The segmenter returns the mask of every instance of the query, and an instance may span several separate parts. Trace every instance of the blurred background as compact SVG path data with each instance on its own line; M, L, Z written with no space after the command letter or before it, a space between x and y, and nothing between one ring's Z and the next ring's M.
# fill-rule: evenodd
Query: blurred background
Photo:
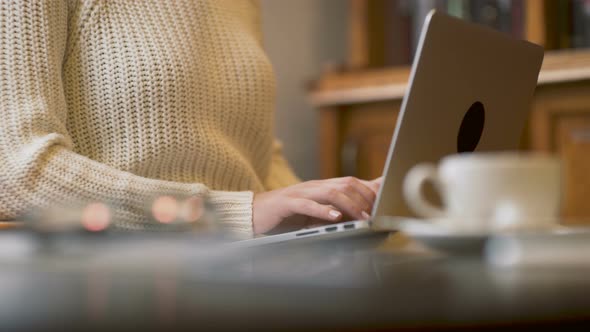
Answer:
M525 39L544 46L546 53L530 115L521 144L522 150L558 154L563 158L566 174L563 213L568 218L590 217L590 205L585 202L590 194L590 84L590 6L589 0L283 0L261 0L265 48L275 68L278 86L276 121L276 134L283 141L285 154L298 175L304 180L349 175L365 178L380 176L409 75L409 71L424 18L430 10L434 9L502 31L512 38Z
M319 178L318 143L318 114L308 100L308 89L311 81L318 78L325 65L346 63L347 55L349 2L345 0L261 0L263 28L265 48L274 67L277 79L277 96L276 129L277 136L283 141L285 154L298 175L304 179Z

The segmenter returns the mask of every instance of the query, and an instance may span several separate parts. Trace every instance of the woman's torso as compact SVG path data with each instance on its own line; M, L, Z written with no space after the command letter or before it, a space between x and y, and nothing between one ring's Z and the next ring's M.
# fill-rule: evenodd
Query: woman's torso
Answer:
M262 180L268 172L271 154L274 89L273 72L261 47L256 3L243 0L179 0L175 1L145 0L109 0L79 1L70 1L69 12L68 41L63 70L64 88L68 110L66 122L76 152L103 163L144 177L183 182L200 182L219 190L263 190Z

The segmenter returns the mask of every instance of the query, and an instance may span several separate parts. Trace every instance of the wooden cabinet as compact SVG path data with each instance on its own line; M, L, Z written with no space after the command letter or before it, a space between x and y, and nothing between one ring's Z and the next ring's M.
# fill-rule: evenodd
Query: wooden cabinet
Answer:
M558 142L556 148L562 156L565 178L564 202L562 207L563 215L573 223L586 222L583 220L576 220L590 217L590 115L579 118L574 117L561 119L557 124L556 137Z
M398 101L393 102L382 102L354 105L350 105L343 116L341 125L343 133L347 133L342 138L342 157L341 161L342 169L342 174L349 174L351 175L362 174L367 178L377 177L381 175L385 161L397 118L398 110L400 106Z
M530 149L558 154L562 157L564 173L564 199L562 207L563 214L571 223L582 222L575 219L590 218L590 81L579 81L538 87L533 107L533 113L531 119L531 125L534 129L531 133Z
M318 83L310 98L319 109L321 122L320 158L322 177L326 178L347 175L352 175L368 179L380 176L384 165L409 74L409 68L388 69L326 74ZM590 51L550 53L546 55L523 141L523 149L559 154L562 158L564 167L564 192L563 215L574 222L578 219L590 219Z

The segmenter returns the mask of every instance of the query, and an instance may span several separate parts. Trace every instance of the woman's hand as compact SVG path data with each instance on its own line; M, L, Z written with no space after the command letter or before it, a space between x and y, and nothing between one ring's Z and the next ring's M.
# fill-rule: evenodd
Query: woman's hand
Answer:
M329 223L355 219L360 220L370 219L370 215L382 178L370 181L366 181L351 177L345 177L323 180L308 181L285 188L262 193L255 195L253 205L253 225L255 234L261 234L271 232L280 232L297 229L316 224Z

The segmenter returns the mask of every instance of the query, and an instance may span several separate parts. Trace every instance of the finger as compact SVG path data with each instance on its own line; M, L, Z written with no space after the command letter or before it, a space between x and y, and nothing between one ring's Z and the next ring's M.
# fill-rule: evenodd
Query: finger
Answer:
M359 199L359 194L366 204L363 208L364 212L370 213L376 198L376 193L370 187L365 184L360 180L353 177L347 177L341 179L342 183L340 188L355 201Z
M314 192L310 194L310 198L319 203L332 205L349 216L354 219L364 220L369 218L369 214L365 211L366 207L364 200L358 198L354 200L340 190L333 188L317 188Z
M354 190L346 189L338 183L334 184L333 181L329 181L333 183L325 183L321 186L309 187L299 191L297 196L313 200L321 204L332 205L352 218L361 219L365 219L368 217L362 215L362 211L368 214L367 211L369 207L368 204L360 194L355 192Z
M345 194L349 196L353 201L357 202L362 205L362 210L369 214L371 213L376 196L375 192L370 188L364 184L359 179L352 177L346 177L337 179L336 189L340 190Z
M379 190L382 182L381 181L372 180L368 181L364 180L360 180L363 184L369 188L375 195L375 196L378 195ZM379 179L381 179L380 177Z
M340 221L342 218L342 213L333 207L328 205L324 205L317 202L309 199L300 198L298 199L293 199L289 201L289 208L292 214L297 214L304 215L318 219L331 221L334 222Z
M346 182L336 184L332 187L345 195L358 206L359 206L361 210L367 213L371 210L371 205L372 205L371 201L361 194L356 186L350 183Z
M318 181L309 181L304 183L297 190L296 197L308 198L322 204L331 204L335 206L342 212L354 219L364 220L369 218L370 214L376 195L370 188L361 183L358 179L351 177L341 178Z

